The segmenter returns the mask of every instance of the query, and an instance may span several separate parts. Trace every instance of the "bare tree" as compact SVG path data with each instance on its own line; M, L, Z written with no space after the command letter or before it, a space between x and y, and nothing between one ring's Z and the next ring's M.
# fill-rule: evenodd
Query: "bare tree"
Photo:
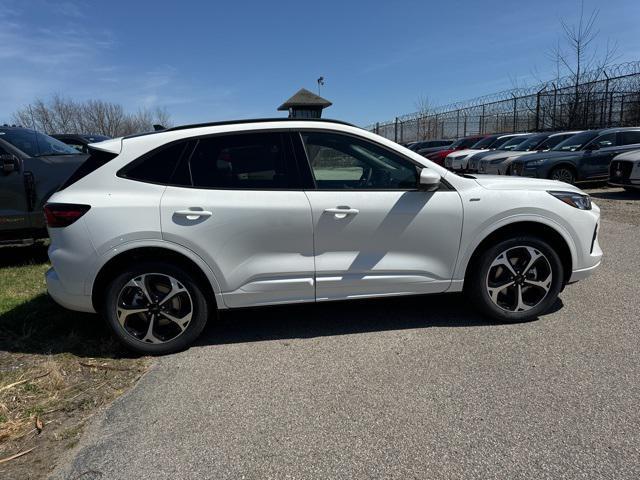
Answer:
M416 124L416 139L419 141L425 140L431 137L431 120L430 118L433 108L432 104L428 96L420 95L415 103L416 112L413 114Z
M100 134L115 137L149 131L153 131L153 124L160 124L167 127L171 125L170 115L164 108L146 109L141 109L134 113L126 113L122 105L101 100L89 100L82 102L76 102L56 94L48 102L38 99L13 114L13 121L18 124L31 127L48 134L63 133Z
M578 16L576 22L571 24L564 20L560 21L562 29L562 38L550 52L550 56L556 67L556 81L553 85L555 90L559 87L558 81L562 73L568 78L568 86L560 93L564 96L563 102L566 106L566 111L558 115L554 108L552 113L555 126L568 128L579 127L589 114L589 97L595 87L595 83L606 71L616 58L617 45L607 42L603 50L598 48L596 42L599 32L596 26L599 10L595 9L588 14L585 13L584 0L580 0ZM558 92L554 92L554 103L556 99ZM595 112L598 108L592 108Z

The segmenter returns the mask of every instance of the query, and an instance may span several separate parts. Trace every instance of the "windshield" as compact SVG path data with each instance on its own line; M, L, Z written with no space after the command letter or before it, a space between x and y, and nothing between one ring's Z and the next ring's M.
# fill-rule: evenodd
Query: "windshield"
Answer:
M475 149L488 149L497 138L496 136L490 136L484 138L471 146L470 148Z
M575 133L570 133L572 134L567 134L553 135L549 137L537 147L538 150L548 150L552 149L562 142L575 135Z
M0 130L0 138L6 141L29 156L34 157L49 155L73 155L78 154L78 151L62 142L51 137L29 129L17 129Z
M510 137L497 149L502 150L513 150L530 137L527 136L518 136L514 137Z
M516 151L528 151L537 149L543 140L547 139L549 135L533 135L535 136L528 137L521 143L512 150Z
M494 149L498 149L509 142L513 140L522 141L521 137L515 137L509 136L507 137L502 137L495 139L495 140L490 146L490 148Z
M572 152L578 150L587 143L597 136L598 132L590 131L592 132L585 132L574 135L567 139L563 141L550 150L554 151L570 151Z

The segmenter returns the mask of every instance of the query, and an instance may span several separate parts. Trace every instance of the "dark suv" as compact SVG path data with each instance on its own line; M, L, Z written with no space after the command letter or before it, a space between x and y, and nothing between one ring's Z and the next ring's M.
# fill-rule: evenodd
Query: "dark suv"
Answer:
M106 140L110 139L111 137L100 135L72 134L53 134L52 137L57 139L70 146L82 153L88 153L89 151L88 145L93 143L97 143Z
M45 202L87 157L71 147L53 138L30 129L0 125L0 245L30 242L47 236L42 207Z
M640 127L627 127L585 131L569 138L548 151L524 156L514 160L511 166L511 174L521 176L559 180L568 183L591 181L607 181L609 166L612 158L620 153L640 148Z

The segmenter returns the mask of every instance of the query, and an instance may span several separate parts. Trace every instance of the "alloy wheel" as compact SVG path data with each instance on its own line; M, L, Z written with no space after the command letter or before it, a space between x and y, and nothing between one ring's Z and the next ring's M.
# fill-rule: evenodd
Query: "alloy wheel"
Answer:
M170 275L158 273L149 273L136 276L127 282L120 291L117 299L116 312L119 324L126 333L142 343L159 344L174 340L185 332L193 316L193 304L190 294L183 284Z
M554 170L551 176L551 179L561 181L565 183L573 184L574 180L574 176L572 172L568 169L564 168L561 168Z
M530 246L516 246L508 249L499 254L490 265L486 279L486 287L489 298L498 307L509 312L521 312L529 310L540 304L547 295L551 287L553 277L550 262L541 251Z

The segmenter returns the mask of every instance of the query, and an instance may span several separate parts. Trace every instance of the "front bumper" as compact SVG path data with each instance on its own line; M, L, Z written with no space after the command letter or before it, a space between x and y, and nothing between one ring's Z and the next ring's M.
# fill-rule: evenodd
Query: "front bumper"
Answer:
M53 299L57 303L63 307L72 310L91 313L95 313L95 310L93 306L91 296L87 295L78 295L67 292L64 288L54 268L50 268L45 275L48 293Z
M601 259L595 265L588 267L576 270L573 271L568 283L574 283L584 279L590 276L601 264Z

